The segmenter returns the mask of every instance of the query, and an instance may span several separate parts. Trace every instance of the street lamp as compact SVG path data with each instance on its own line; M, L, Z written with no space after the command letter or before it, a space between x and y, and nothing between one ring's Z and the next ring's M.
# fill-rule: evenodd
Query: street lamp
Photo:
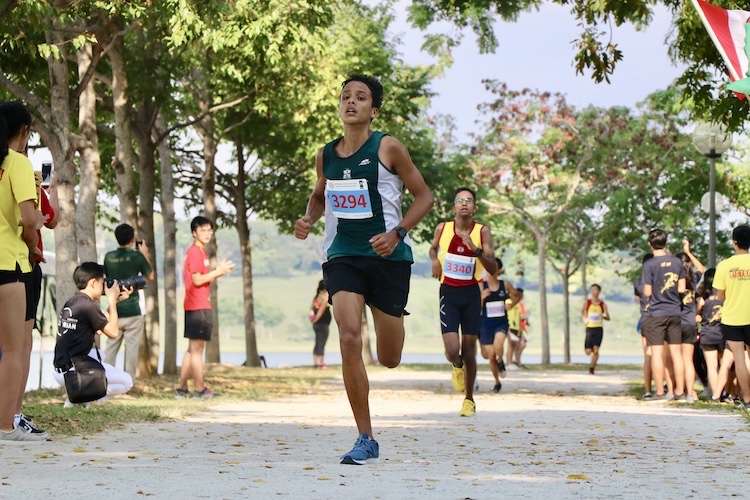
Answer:
M715 124L702 123L697 125L693 133L693 144L699 152L710 160L709 187L709 267L716 267L716 185L715 162L731 145L731 137L721 125Z

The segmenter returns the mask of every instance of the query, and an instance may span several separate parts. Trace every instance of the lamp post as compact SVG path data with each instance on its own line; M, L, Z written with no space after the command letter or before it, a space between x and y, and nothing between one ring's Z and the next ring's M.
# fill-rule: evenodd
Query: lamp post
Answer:
M717 124L702 123L697 125L693 133L693 143L697 150L710 161L709 186L709 267L716 267L716 176L715 167L716 159L720 157L731 145L731 135L727 133L723 127Z

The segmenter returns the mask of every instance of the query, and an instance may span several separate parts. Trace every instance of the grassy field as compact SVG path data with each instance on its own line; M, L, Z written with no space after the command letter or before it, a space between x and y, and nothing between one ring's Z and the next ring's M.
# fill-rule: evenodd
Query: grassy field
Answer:
M174 400L174 389L177 385L177 377L160 375L153 378L138 391L129 393L102 404L93 404L88 408L63 408L62 402L65 398L63 389L42 389L27 393L24 403L24 413L33 418L38 425L55 437L88 434L121 427L130 423L166 420L204 411L206 402L191 399ZM206 376L206 383L216 392L221 394L221 400L265 400L273 397L315 393L322 380L336 376L336 370L326 372L307 368L279 369L243 368L220 365L211 367Z
M254 279L258 345L260 352L307 352L311 350L314 334L307 318L307 312L319 278L318 274L279 278L261 277ZM441 353L443 349L439 331L438 295L439 283L432 278L412 277L410 298L407 309L410 313L406 320L407 337L405 353ZM604 355L636 356L641 354L640 337L634 329L639 315L636 303L612 302L607 301L613 320L605 324L605 337L602 349ZM244 332L241 322L241 281L240 277L228 276L219 283L222 352L238 352L244 350ZM563 355L563 306L561 294L548 294L551 355ZM531 314L528 353L537 354L541 352L540 332L539 295L537 291L528 291L524 300ZM571 298L571 351L573 355L582 354L585 330L579 316L582 300L580 296ZM180 351L186 347L182 338L182 309L178 308L178 333ZM327 352L338 352L334 326L327 348ZM178 301L182 303L182 289L178 293Z

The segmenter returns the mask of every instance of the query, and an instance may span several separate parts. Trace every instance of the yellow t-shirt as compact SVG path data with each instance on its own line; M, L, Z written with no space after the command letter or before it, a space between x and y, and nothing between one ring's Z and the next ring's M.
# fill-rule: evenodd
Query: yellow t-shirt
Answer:
M594 304L593 301L587 301L587 305L588 305L586 313L587 315L587 320L585 326L588 328L594 328L603 327L604 302L600 300L599 304Z
M11 271L15 270L18 263L23 273L31 272L28 256L29 251L21 236L22 232L19 222L21 216L18 204L30 200L36 200L37 194L33 168L29 160L23 155L11 150L0 166L0 270Z
M750 280L750 254L744 254L733 256L721 262L717 266L713 286L716 290L725 290L725 299L721 315L721 323L730 326L741 326L750 325Z
M520 324L521 318L520 308L517 304L511 308L508 307L512 304L512 300L507 298L505 302L506 306L506 313L509 324L509 328L516 331L520 331Z

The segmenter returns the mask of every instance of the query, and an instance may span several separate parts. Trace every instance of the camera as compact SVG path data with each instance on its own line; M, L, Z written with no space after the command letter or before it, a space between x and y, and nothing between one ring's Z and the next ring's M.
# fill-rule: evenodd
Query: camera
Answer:
M141 276L134 276L134 277L118 280L118 284L120 289L121 290L132 287L135 290L140 290L145 288L147 282L145 277ZM104 282L105 282L106 287L112 287L114 283L114 279L109 278L105 278Z

